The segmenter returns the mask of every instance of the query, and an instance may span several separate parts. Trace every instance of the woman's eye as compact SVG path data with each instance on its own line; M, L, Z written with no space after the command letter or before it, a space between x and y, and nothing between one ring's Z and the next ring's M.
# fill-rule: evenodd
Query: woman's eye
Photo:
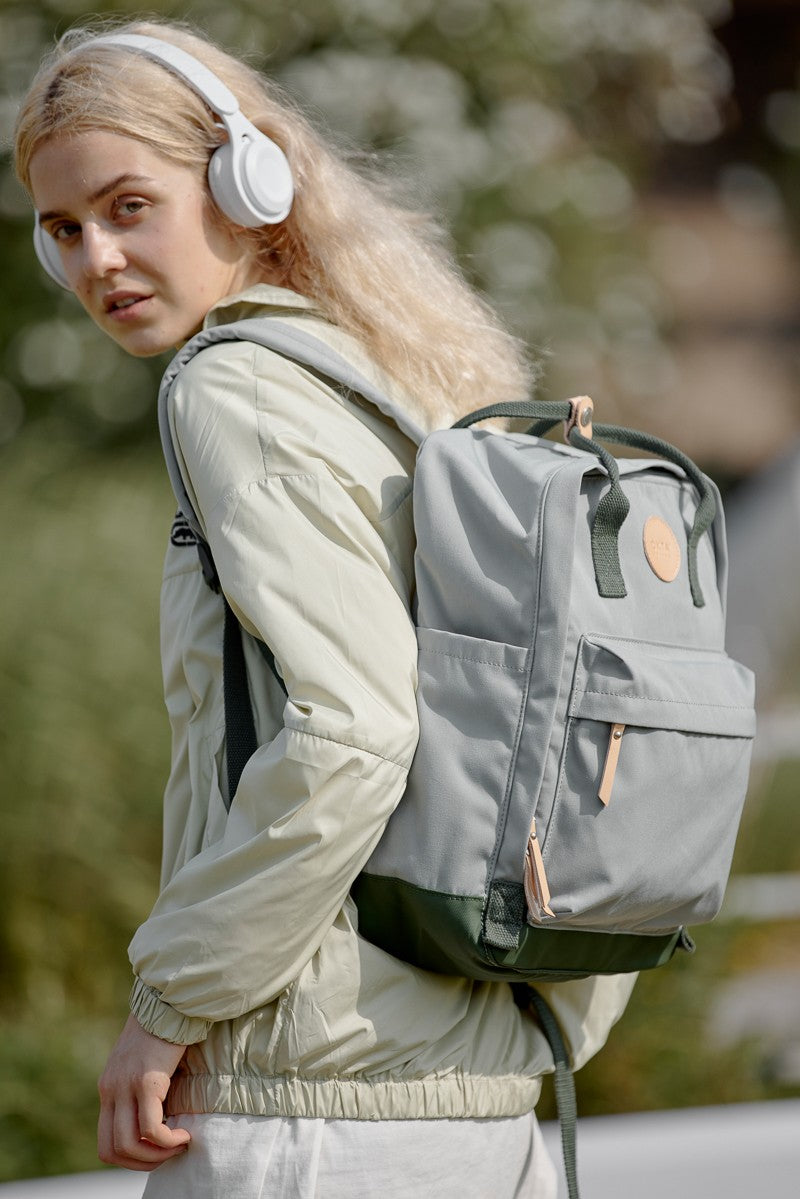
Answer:
M124 217L137 215L145 206L145 201L137 199L126 199L117 201L116 209L118 214Z
M54 228L50 228L50 233L54 240L59 241L66 240L80 232L78 224L65 223Z

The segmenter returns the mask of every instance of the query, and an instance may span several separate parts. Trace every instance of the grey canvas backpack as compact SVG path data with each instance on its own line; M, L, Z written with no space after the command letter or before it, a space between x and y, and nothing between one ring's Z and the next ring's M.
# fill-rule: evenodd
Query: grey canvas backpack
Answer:
M595 425L593 435L660 455L617 459L593 438L591 400L493 405L425 437L410 419L324 343L275 318L211 328L181 349L164 376L160 396L160 420L167 463L183 514L202 540L170 442L168 411L170 388L182 365L208 344L236 338L260 343L374 403L419 444L414 483L420 738L404 797L353 889L362 934L388 951L424 969L510 983L639 970L665 963L679 947L692 948L686 925L712 920L721 905L746 789L755 718L752 674L724 653L726 554L722 511L715 485L678 450L645 434ZM225 656L230 795L255 742L238 631L229 612ZM475 427L489 416L515 416L535 422L526 434ZM541 436L564 418L570 444L560 445ZM543 1023L552 1018L537 1004Z

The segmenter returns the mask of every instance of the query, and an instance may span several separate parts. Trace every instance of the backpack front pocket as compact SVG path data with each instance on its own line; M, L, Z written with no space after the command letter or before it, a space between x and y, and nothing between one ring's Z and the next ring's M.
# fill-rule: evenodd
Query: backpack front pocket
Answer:
M752 673L722 652L591 635L580 643L556 791L546 827L532 834L526 861L526 890L530 923L612 931L660 933L684 924L711 920L721 906L746 788L755 723Z

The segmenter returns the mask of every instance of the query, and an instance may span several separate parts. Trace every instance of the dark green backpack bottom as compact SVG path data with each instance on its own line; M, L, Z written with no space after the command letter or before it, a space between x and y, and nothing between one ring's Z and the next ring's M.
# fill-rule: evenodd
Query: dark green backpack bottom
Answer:
M580 931L530 926L525 919L525 902L523 886L509 882L494 883L488 898L442 894L419 888L403 880L362 873L351 890L359 912L359 932L369 941L401 959L426 970L479 980L513 982L566 980L594 975L634 972L665 964L679 948L692 952L694 945L684 928L658 935Z

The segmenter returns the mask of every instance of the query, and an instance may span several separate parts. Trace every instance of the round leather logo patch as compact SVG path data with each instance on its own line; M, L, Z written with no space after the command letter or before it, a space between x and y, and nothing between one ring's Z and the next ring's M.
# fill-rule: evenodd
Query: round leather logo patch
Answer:
M678 575L681 562L681 551L676 537L670 526L659 516L651 516L644 525L643 534L644 551L649 565L658 578L666 582L672 582Z

